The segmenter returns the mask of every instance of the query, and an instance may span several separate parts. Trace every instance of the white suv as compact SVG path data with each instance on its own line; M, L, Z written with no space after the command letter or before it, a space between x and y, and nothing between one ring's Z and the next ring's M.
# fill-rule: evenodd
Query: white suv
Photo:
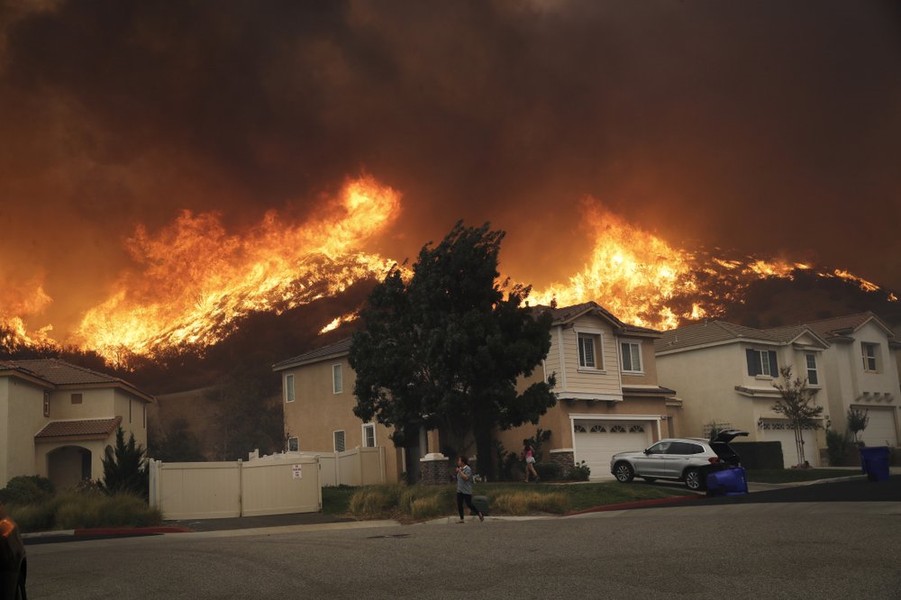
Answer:
M690 490L703 490L706 484L706 477L708 472L727 465L739 466L739 457L728 444L737 436L747 436L748 432L729 429L719 432L709 440L701 438L673 438L660 440L644 451L622 452L612 456L610 465L611 473L622 483L630 482L636 476L641 477L650 482L659 478L683 481Z

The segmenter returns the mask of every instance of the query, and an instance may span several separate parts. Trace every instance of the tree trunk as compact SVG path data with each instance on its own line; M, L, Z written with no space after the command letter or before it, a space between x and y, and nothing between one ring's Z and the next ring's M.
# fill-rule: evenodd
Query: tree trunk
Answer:
M474 432L478 464L477 466L479 474L484 477L489 481L496 481L496 472L494 462L492 427L491 422L480 419L474 426Z

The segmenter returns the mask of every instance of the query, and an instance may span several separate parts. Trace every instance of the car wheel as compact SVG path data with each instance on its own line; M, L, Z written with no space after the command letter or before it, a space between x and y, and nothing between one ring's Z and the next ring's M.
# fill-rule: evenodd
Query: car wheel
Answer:
M643 477L644 480L649 483L652 483L656 481L656 478L652 477Z
M25 579L21 573L18 579L17 587L16 600L27 600L27 596L25 586Z
M684 478L685 484L687 488L694 491L698 491L704 489L704 484L701 471L697 469L688 469L685 473Z
M632 481L634 477L634 471L628 463L620 462L615 465L614 470L614 475L619 482L626 483Z

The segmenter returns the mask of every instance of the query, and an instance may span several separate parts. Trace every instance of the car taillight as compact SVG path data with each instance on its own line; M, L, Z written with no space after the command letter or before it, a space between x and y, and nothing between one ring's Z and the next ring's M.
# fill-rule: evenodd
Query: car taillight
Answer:
M708 461L712 464L718 463L720 460L720 458L718 457L710 457Z

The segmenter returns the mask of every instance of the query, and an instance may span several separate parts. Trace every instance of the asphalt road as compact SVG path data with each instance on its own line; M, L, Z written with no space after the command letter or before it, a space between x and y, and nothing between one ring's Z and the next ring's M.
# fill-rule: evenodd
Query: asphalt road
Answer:
M527 520L489 520L456 525L449 519L422 525L348 529L348 524L299 526L269 530L230 530L30 546L30 599L190 599L303 597L336 599L381 598L692 598L898 598L901 584L901 502L704 503L651 509L591 513L576 517Z

